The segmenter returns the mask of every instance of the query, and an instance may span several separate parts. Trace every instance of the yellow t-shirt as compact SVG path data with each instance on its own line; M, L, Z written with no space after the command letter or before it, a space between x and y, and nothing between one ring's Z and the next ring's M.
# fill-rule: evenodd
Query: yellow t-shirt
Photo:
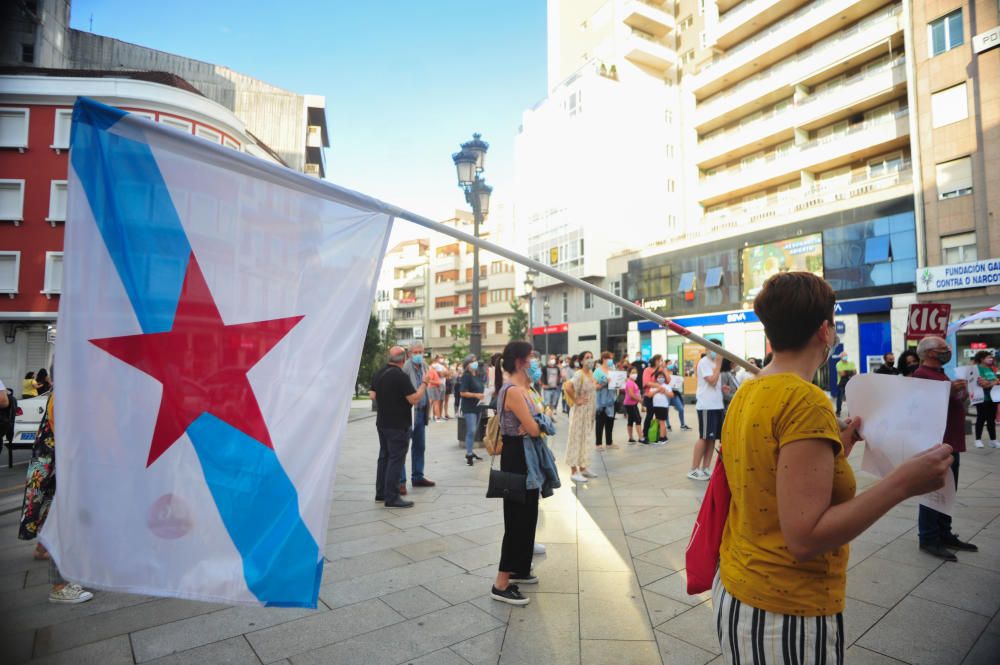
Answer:
M769 612L806 616L836 615L844 609L849 545L844 546L805 562L799 562L789 553L780 527L776 490L776 473L778 453L781 446L803 439L825 439L834 444L836 451L831 504L843 503L855 496L856 486L853 472L844 455L837 422L828 397L821 389L793 374L776 374L745 381L730 404L722 430L722 455L732 499L720 551L721 580L730 594L744 603Z
M22 386L22 396L37 396L38 392L34 384L34 379L24 379Z

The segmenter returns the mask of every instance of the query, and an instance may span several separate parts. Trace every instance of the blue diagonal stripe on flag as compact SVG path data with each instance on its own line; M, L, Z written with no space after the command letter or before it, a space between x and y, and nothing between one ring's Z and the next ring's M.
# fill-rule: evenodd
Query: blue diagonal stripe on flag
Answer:
M75 105L71 155L72 166L82 186L96 223L144 334L170 331L192 248L149 144L107 131L125 114L121 111L82 97ZM191 439L222 522L242 558L246 584L263 605L316 607L323 561L316 543L301 516L297 490L284 470L274 450L206 413L189 427L186 434Z

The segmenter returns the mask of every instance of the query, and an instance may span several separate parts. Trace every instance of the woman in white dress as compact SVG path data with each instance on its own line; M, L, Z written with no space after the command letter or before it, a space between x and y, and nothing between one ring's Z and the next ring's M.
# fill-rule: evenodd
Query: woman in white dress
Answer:
M596 478L597 474L591 472L588 468L591 445L589 443L593 430L595 420L596 386L592 371L594 362L592 353L584 352L581 356L581 366L570 381L566 389L568 395L573 404L570 414L567 438L567 464L571 467L572 481L580 483L585 482L590 478Z

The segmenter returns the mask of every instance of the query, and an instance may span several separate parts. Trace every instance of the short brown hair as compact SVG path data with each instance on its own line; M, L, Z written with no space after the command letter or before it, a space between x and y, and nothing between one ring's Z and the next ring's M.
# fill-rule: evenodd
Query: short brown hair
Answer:
M797 350L803 348L824 321L833 321L836 296L832 288L821 278L809 272L786 272L776 274L767 279L754 301L754 311L764 325L765 332L773 350L778 351Z

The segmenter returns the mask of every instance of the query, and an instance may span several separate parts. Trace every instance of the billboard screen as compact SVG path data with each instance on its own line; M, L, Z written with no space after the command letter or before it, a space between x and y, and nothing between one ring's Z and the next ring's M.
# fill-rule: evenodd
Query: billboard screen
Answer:
M798 271L806 271L823 277L823 267L822 235L818 233L747 248L742 251L743 298L747 302L752 302L768 277L779 272Z

